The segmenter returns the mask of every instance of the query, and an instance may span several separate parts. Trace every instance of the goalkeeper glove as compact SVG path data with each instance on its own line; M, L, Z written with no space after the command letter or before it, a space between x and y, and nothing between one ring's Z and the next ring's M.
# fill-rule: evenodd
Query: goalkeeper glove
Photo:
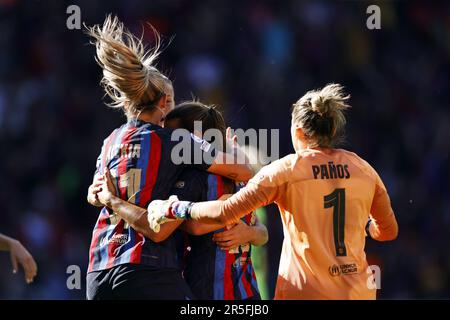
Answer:
M185 219L189 218L190 214L190 210L193 204L192 202L184 201L179 201L176 195L171 195L168 200L155 200L150 203L147 209L148 213L148 220L150 227L154 232L158 233L160 230L160 225L169 221L173 221L179 219Z

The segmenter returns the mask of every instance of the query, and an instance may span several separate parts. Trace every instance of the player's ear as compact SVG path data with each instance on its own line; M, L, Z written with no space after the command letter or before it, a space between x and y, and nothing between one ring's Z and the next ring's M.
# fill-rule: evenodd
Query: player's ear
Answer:
M164 110L166 109L168 104L167 101L167 96L165 93L159 100L157 105L160 109Z
M295 135L298 140L304 141L305 139L304 131L303 131L301 127L296 127L295 130Z
M167 113L174 109L175 105L174 104L174 95L173 88L174 87L170 86L165 91L164 95L163 95L158 103L158 107L163 110Z

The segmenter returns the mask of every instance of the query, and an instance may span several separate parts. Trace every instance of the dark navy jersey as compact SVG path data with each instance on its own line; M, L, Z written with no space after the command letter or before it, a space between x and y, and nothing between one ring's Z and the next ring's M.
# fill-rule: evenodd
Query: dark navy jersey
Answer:
M180 174L184 168L191 167L201 170L207 170L211 162L200 161L195 165L193 155L207 155L206 159L213 159L215 155L215 150L203 140L189 136L188 141L191 147L187 151L191 165L186 163L177 165L172 158L172 151L180 146L179 141L172 141L172 130L138 120L131 120L113 132L104 142L101 153L97 161L97 172L103 173L106 167L110 170L117 193L121 199L131 202L141 207L146 207L152 199L167 199ZM101 211L94 229L90 249L90 254L88 272L108 269L115 266L128 263L149 265L158 268L175 268L179 266L175 240L171 237L160 243L155 243L133 229L115 213L104 207Z
M197 299L232 300L248 299L254 296L259 296L259 292L255 274L251 259L251 245L243 245L229 251L222 251L212 239L213 234L225 230L221 229L214 232L199 236L185 235L184 249L179 251L184 252L184 276L193 293ZM236 187L233 183L225 183L226 179L216 175L189 169L183 172L176 183L172 193L177 195L180 200L184 200L197 202L211 200L216 200L224 194L237 192ZM256 220L254 213L250 213L241 219L249 225L254 225Z

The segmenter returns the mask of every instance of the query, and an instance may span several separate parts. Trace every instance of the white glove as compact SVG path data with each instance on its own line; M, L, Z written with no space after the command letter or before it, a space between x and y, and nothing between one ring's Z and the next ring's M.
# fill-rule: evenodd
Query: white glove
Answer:
M150 228L157 234L160 230L160 225L167 222L176 220L176 218L169 218L169 209L172 203L179 200L176 195L171 195L168 200L154 200L149 204L147 209L148 213L147 217L149 224Z

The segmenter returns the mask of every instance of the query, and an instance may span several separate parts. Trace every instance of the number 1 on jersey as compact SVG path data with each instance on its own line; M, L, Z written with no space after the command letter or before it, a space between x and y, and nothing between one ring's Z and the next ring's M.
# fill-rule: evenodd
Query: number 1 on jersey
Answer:
M347 256L346 248L344 240L345 222L345 189L341 188L341 189L338 188L328 195L324 196L324 208L333 208L333 229L334 239L336 251L336 256Z

